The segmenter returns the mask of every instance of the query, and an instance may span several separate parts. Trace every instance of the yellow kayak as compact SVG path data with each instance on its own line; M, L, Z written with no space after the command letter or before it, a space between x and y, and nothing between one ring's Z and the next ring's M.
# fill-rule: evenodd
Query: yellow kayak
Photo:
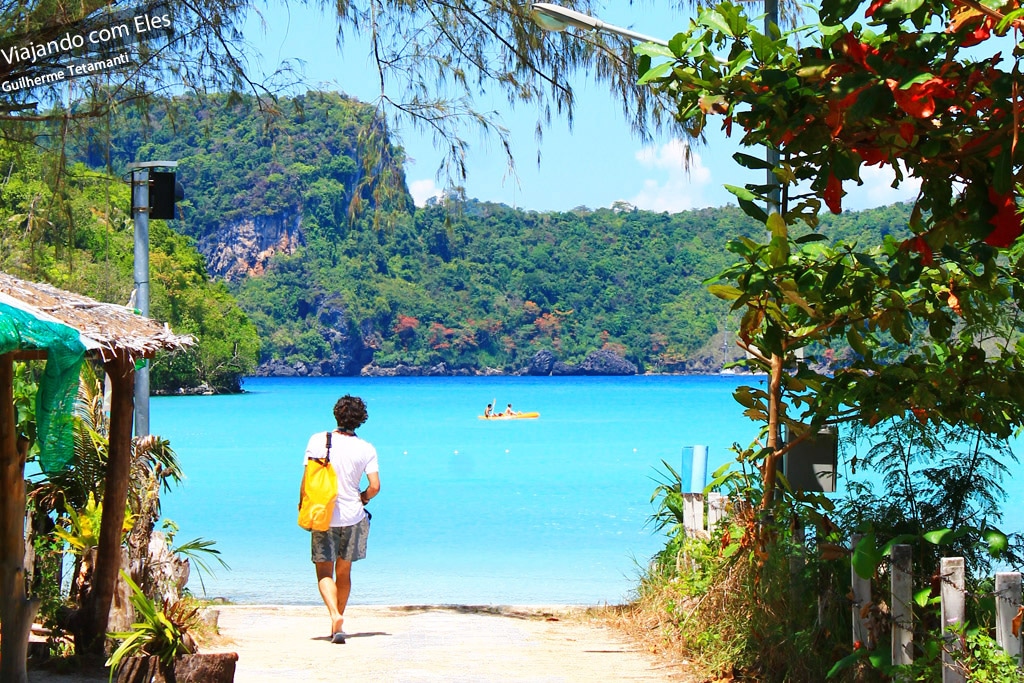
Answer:
M540 414L539 412L521 412L511 415L498 414L489 416L479 415L478 418L485 420L499 420L522 419L534 419L539 418Z

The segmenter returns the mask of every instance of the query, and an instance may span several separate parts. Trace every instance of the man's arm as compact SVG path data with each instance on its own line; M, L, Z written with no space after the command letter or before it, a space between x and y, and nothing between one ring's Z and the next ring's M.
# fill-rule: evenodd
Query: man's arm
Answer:
M365 505L374 497L379 493L380 489L379 472L375 472L371 473L367 473L368 487L360 493L361 502Z

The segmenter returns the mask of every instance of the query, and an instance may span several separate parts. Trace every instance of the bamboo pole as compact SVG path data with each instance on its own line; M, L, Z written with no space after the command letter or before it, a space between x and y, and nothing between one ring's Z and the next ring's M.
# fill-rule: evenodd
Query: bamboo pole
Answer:
M24 476L24 454L17 449L16 416L13 401L13 354L1 354L0 359L0 491L2 495L0 502L0 649L4 655L0 659L0 680L4 683L28 683L26 664L31 625L39 606L38 600L28 598L26 592L24 563L25 549L24 526L26 499Z

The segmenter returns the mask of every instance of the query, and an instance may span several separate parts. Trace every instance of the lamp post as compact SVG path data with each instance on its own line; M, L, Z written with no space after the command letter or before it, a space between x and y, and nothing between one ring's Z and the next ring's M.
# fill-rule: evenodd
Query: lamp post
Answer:
M128 167L132 174L132 211L134 223L134 261L133 268L135 292L134 297L134 307L143 316L149 317L149 222L151 206L150 195L150 170L156 168L177 168L177 162L171 161L131 162ZM142 359L136 368L134 397L135 407L135 436L144 436L149 434L149 405L150 389L148 360Z
M533 3L531 7L535 22L542 28L549 31L560 32L571 26L585 30L599 31L618 35L628 39L668 46L668 41L638 33L628 29L609 24L581 12L548 3ZM768 214L778 210L781 202L781 189L773 171L779 160L778 150L766 146L766 160L768 164L766 183L770 189L768 196ZM765 35L771 35L772 26L778 23L778 0L765 0Z
M571 9L548 3L533 3L531 7L536 23L542 28L549 31L559 32L563 31L570 26L586 30L600 31L617 35L642 42L648 42L668 46L668 41L638 33L628 29L609 24L590 16Z

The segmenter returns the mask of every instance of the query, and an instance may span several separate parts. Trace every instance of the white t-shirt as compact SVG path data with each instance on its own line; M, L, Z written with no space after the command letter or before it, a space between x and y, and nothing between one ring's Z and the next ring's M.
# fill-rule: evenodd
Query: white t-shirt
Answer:
M331 435L330 461L337 475L338 485L338 495L331 523L331 527L351 526L360 522L367 515L360 499L360 486L363 474L378 473L378 463L376 449L368 442L355 436L343 435L335 431ZM306 449L304 462L309 458L324 458L326 454L326 432L319 432L311 436Z

